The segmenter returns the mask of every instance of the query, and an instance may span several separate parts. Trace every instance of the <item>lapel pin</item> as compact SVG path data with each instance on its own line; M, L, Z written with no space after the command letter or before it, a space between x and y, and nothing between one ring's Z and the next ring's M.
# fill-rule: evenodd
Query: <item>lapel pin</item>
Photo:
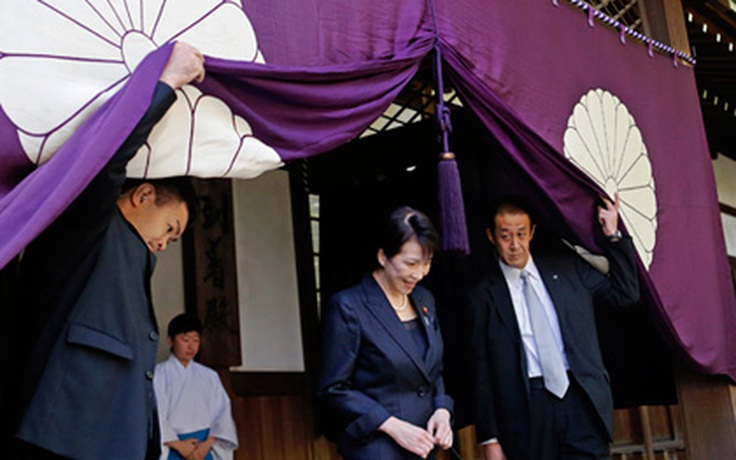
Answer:
M429 317L429 313L427 308L425 307L427 306L423 306L422 305L421 310L423 314L423 317L425 325L428 326L430 325Z
M558 275L556 274L553 275L553 280L557 280L558 279Z

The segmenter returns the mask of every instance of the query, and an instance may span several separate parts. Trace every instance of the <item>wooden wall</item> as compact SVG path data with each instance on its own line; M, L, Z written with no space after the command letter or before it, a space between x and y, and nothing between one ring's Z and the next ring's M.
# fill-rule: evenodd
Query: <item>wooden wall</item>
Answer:
M276 459L300 459L331 458L327 456L315 457L313 445L316 439L312 427L312 419L306 398L292 395L293 396L272 396L238 397L233 401L233 408L237 418L240 446L235 459L259 460Z
M612 446L613 458L623 460L658 459L686 459L680 410L678 406L644 406L635 408L616 410L615 415L615 430L616 438Z
M327 441L318 428L312 398L308 393L281 395L252 395L244 396L231 393L233 400L233 412L238 428L240 446L235 456L235 460L340 460L333 444ZM688 456L685 450L685 437L683 431L683 422L680 406L646 406L628 409L620 409L615 411L616 437L612 447L613 460L692 460L731 457L712 457ZM468 426L457 431L454 448L463 460L482 459L481 452L476 443L474 427ZM444 451L437 460L457 460L457 456ZM231 375L221 373L223 380L231 391L233 386ZM712 431L717 425L703 425L704 430ZM733 411L730 405L726 410Z

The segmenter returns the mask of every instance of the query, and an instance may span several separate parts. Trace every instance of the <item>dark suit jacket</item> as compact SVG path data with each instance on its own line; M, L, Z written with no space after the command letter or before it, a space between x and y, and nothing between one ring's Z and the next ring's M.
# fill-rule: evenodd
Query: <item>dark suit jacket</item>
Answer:
M549 257L535 256L534 259L556 308L565 349L571 372L593 404L601 422L601 428L610 439L613 433L613 405L608 374L604 366L598 342L594 313L594 303L626 307L638 301L639 291L634 249L630 238L626 237L618 242L606 244L606 255L610 263L609 276L603 275L573 253ZM490 271L471 292L474 331L472 340L476 366L475 392L476 396L476 430L479 443L491 438L498 438L506 453L513 459L530 459L529 385L526 360L518 325L507 284L498 264L494 262Z
M21 262L21 281L26 318L17 325L29 329L22 334L29 352L18 366L23 385L19 392L21 418L16 436L26 442L66 457L77 459L144 459L149 439L158 440L158 427L155 419L152 381L159 337L150 294L150 280L155 258L137 232L124 218L116 204L126 177L125 166L145 141L153 127L177 98L166 84L159 83L147 112L125 142L91 183L63 214L29 246Z
M452 412L453 400L446 395L442 375L442 362L443 346L431 292L421 287L416 287L410 296L412 304L416 307L428 341L428 348L423 356L372 276L367 274L359 284L334 295L324 316L321 369L319 379L319 396L328 426L328 437L337 442L338 451L347 459L382 460L416 458L377 429L391 415L424 428L432 413L438 408L446 408Z

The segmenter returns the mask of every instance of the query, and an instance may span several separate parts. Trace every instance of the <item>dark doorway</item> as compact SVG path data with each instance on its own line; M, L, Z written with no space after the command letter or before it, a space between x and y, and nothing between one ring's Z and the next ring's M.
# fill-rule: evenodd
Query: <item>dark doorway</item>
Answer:
M433 119L421 122L354 141L334 151L306 161L310 191L320 197L320 264L321 294L323 309L332 294L357 282L369 271L375 258L374 234L380 219L397 206L406 204L423 211L438 225L437 157L439 152L438 133ZM459 110L452 113L453 131L450 144L456 156L461 176L471 251L470 256L442 252L435 256L429 276L422 282L436 297L438 314L445 341L445 381L448 391L456 400L456 424L458 428L472 423L473 406L471 385L473 364L470 360L468 310L465 293L489 263L496 263L484 233L489 219L487 206L496 195L513 193L535 197L534 203L545 203L544 194L530 183L469 110ZM617 407L631 407L646 404L672 404L675 400L674 380L670 366L671 356L661 339L647 310L643 308L598 312L600 340L610 375ZM536 210L539 217L533 252L559 250L561 237L572 241L568 226L548 207Z

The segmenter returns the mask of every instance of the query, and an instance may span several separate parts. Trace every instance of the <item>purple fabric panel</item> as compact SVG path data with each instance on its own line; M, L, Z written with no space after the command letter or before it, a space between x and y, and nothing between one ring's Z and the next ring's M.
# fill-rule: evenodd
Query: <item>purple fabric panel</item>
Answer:
M318 67L383 59L393 59L417 39L430 33L431 29L424 20L426 14L427 2L422 0L396 0L384 2L330 0L301 0L288 2L280 1L267 1L245 2L243 8L251 21L258 38L258 42L267 62L273 65Z
M616 33L599 24L589 28L585 15L562 2L558 8L551 1L525 0L494 2L471 0L436 0L442 48L456 88L529 178L529 184L556 206L555 212L564 218L559 227L571 230L585 246L596 248L594 212L598 186L562 156L563 136L569 114L580 97L593 87L609 90L625 103L641 129L650 156L656 185L658 213L657 246L649 273L641 268L644 290L670 339L700 370L736 377L736 312L720 223L711 164L707 151L692 69L674 68L669 57L648 57L645 46L632 42L621 44ZM276 149L286 162L326 151L355 137L384 111L415 72L424 56L431 50L433 34L426 19L428 1L402 0L387 3L308 0L296 2L247 2L245 6L268 65L262 65L207 59L208 78L200 86L204 92L219 97L250 123L256 136ZM4 115L0 112L0 257L0 268L66 208L108 160L143 115L169 51L167 46L147 58L121 92L90 118L46 164L17 183L29 166Z
M572 231L587 247L596 248L592 215L598 187L562 156L563 134L575 103L590 89L603 88L620 98L636 121L648 150L656 188L658 215L657 242L648 277L642 266L645 292L676 346L699 370L736 377L735 304L726 257L711 162L708 153L692 69L680 65L675 69L669 56L648 56L645 46L632 42L621 44L617 33L598 23L589 28L586 16L561 2L558 8L550 2L475 2L468 0L441 2L440 23L443 51L451 69L451 76L467 102L534 183L556 205ZM554 48L548 45L554 37Z
M19 142L15 127L0 106L0 200L18 183L35 168L34 163L25 155Z
M167 45L148 56L139 66L124 87L84 123L54 155L50 160L27 176L8 193L0 199L0 267L4 266L51 223L79 194L108 161L131 132L148 108L157 82L170 54L171 45Z
M570 238L571 234L587 247L600 249L598 242L602 234L595 222L596 195L602 192L594 182L579 174L575 168L548 144L520 121L503 102L487 89L458 58L452 51L447 50L448 74L464 100L517 164L524 177L516 180L508 176L503 176L508 188L504 192L524 194L536 208L539 217L545 221L545 227L553 229L557 234ZM639 262L642 303L652 309L654 318L665 339L684 360L708 373L715 371L701 367L691 356L680 340L671 320L664 308L651 278L647 275L643 265Z
M432 49L432 36L426 35L390 59L366 61L348 64L310 68L262 65L207 58L206 66L208 76L199 87L205 92L223 99L235 113L248 120L256 136L277 150L283 160L288 161L324 152L354 138L383 113L405 85L411 80L423 58Z

